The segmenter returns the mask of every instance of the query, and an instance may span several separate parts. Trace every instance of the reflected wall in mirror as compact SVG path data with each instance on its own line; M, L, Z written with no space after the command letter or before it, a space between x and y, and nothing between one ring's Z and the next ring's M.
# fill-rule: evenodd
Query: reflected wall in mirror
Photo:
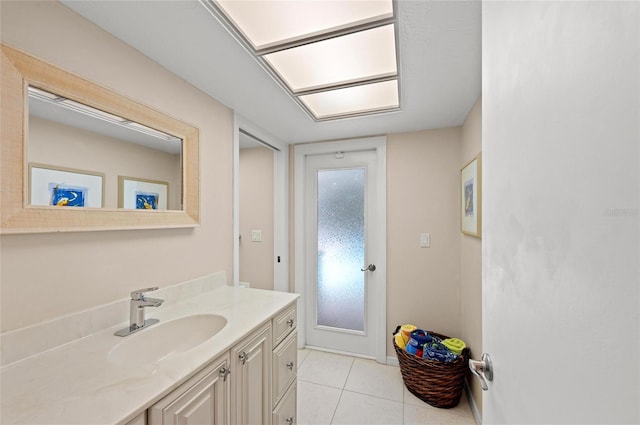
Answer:
M2 220L1 233L27 233L138 228L192 227L199 223L199 167L198 130L187 124L7 46L2 44ZM101 203L86 203L79 198L95 199L100 191ZM146 201L136 206L136 197ZM95 176L101 176L102 182L95 181ZM59 208L72 205L81 208Z

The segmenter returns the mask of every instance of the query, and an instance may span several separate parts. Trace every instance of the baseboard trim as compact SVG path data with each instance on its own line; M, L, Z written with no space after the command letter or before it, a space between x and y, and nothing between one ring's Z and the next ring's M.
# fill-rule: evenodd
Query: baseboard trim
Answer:
M321 347L309 345L306 345L305 348L307 349L324 352L335 354L343 355L360 358L371 360L375 360L375 356L369 356L360 354L337 350Z
M464 389L475 420L477 425L482 425L482 420L481 416L474 399L467 381L465 379L464 384Z
M386 364L389 365L394 366L398 366L399 368L399 362L397 358L398 357L387 356L386 360Z

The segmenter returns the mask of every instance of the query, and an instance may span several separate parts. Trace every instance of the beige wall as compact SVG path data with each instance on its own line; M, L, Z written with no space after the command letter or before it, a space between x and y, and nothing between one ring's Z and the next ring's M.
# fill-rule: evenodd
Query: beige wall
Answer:
M397 324L412 323L422 328L453 336L459 336L461 315L460 294L459 180L459 168L461 130L459 127L388 135L387 149L387 336L391 334ZM431 234L431 248L420 248L419 235L423 231ZM396 356L390 338L388 339L387 354Z
M471 349L472 358L480 359L482 352L482 248L481 239L466 235L460 234L461 309L461 337ZM460 168L481 152L482 127L482 100L479 98L466 119L462 129ZM468 380L478 411L482 412L482 390L477 379L471 375Z
M168 209L181 210L181 173L180 154L173 154L131 143L30 115L29 122L28 162L102 173L104 176L104 208L118 208L118 176L134 177L167 182L169 189L168 196L169 202Z
M273 230L274 216L274 155L272 150L264 147L240 149L239 153L239 229L241 237L239 248L239 275L240 281L249 282L251 287L272 290L274 286L273 278L274 274L274 234ZM262 242L252 242L252 230L262 230Z
M201 221L199 227L182 229L115 231L57 234L7 235L1 236L1 329L5 331L29 325L55 317L127 297L131 290L154 285L165 286L213 272L224 271L230 276L232 267L232 112L227 108L96 26L56 2L4 2L0 2L2 41L48 62L96 82L200 129L200 178Z

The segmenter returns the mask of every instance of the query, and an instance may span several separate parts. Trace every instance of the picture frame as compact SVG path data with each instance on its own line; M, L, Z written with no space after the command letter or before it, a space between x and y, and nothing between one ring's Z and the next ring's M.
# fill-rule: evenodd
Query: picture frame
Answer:
M73 207L78 208L102 208L104 204L104 185L105 175L101 173L58 166L34 163L29 163L29 181L28 206L35 206Z
M461 233L480 238L482 237L482 169L481 152L461 168L460 177L460 219Z
M169 186L168 182L125 176L118 176L118 208L141 210L167 210L169 204L168 200L169 190Z

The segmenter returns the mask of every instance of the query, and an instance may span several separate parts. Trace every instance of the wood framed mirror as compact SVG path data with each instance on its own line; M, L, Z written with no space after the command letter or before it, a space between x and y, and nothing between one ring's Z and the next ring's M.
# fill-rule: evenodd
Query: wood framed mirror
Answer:
M1 155L1 234L191 227L199 226L199 132L197 128L13 48L2 44ZM46 113L48 107L57 103L84 116L95 115L100 123L96 125L70 127L66 121L50 118L59 112ZM118 177L123 175L138 183L128 187L126 194L119 193ZM101 205L77 200L89 192L97 199L95 191L100 191ZM133 201L123 204L117 200L122 196L139 196L144 202ZM114 131L101 132L98 128L107 121L112 121ZM136 133L131 137L116 138L115 133L126 130ZM95 175L102 176L103 182L95 181ZM141 184L150 181L164 184ZM147 142L135 141L145 137ZM87 176L93 180L85 184Z

